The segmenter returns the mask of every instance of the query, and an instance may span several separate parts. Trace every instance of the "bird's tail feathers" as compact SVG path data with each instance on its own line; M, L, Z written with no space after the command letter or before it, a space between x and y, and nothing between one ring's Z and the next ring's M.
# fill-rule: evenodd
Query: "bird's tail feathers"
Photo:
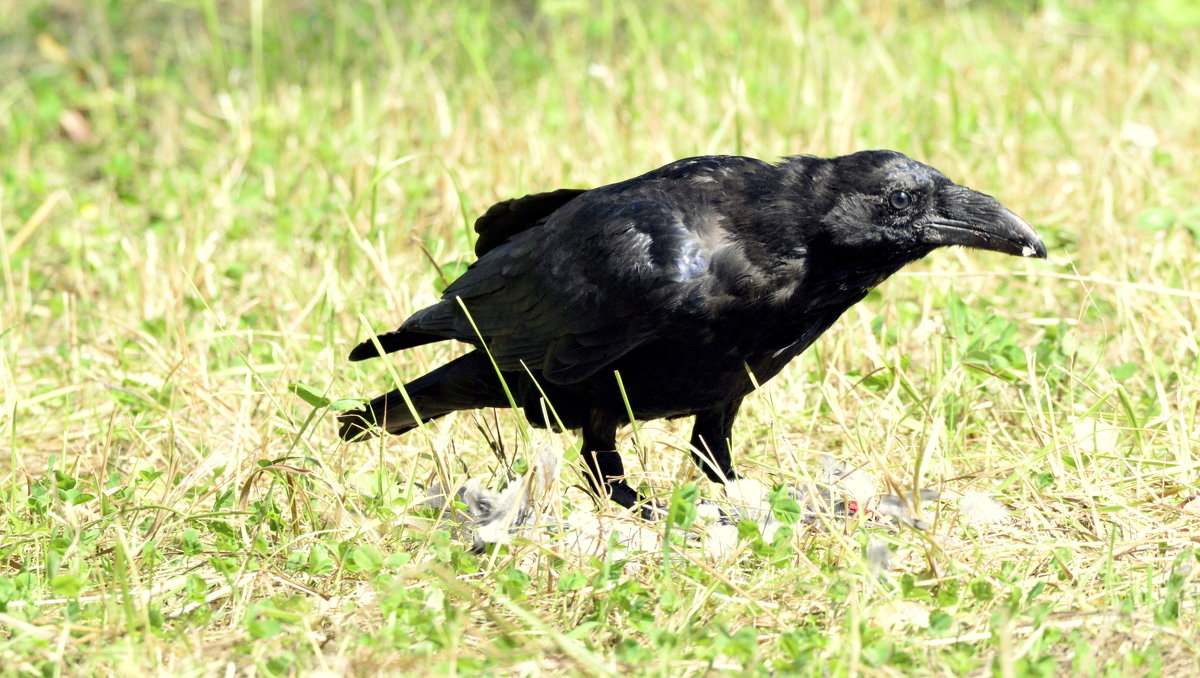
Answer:
M373 398L363 409L344 412L338 416L340 439L352 442L360 442L374 437L382 431L398 435L413 429L418 425L400 391L397 389ZM428 416L422 413L422 419L428 420L449 412L443 412L433 416Z
M462 356L403 386L413 407L408 406L399 388L374 398L362 409L345 412L339 415L339 436L345 441L360 441L375 437L381 430L394 435L404 434L420 425L412 410L416 410L423 423L458 410L508 406L507 397L486 355L477 350Z
M395 330L364 341L355 347L349 355L349 361L359 361L380 356L384 354L439 341L446 340L441 336L414 332L406 330ZM381 354L374 341L377 339L382 352Z

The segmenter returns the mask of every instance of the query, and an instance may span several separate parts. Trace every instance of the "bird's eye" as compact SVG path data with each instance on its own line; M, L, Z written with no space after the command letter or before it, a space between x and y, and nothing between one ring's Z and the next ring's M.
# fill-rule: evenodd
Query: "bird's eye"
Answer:
M908 192L901 190L895 190L889 194L889 201L892 207L898 210L904 210L911 206L913 201L912 197Z

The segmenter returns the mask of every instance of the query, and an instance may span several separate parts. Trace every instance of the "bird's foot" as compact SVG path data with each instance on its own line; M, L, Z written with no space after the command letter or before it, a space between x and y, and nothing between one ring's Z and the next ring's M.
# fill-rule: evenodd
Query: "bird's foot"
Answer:
M666 509L642 497L639 492L623 481L611 481L608 485L609 498L614 502L626 508L635 509L642 519L649 521L655 521L663 519L667 514Z

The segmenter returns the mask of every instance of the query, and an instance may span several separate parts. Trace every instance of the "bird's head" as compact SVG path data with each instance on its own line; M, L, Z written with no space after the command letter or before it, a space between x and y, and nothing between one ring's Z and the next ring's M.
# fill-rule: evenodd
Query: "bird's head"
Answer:
M917 259L938 247L956 245L995 251L1017 256L1046 258L1045 246L1031 226L992 197L956 184L937 170L893 151L864 151L828 160L826 168L833 190L828 194L830 202L821 220L821 229L829 244L871 255Z

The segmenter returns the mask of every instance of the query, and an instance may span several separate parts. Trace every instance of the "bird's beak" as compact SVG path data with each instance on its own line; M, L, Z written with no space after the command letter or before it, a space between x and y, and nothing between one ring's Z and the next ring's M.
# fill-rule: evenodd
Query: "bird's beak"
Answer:
M957 185L950 185L941 189L939 197L940 208L934 218L925 224L921 238L925 242L936 247L958 245L979 249L990 250L1017 256L1046 258L1047 254L1044 244L1030 225L992 197Z

